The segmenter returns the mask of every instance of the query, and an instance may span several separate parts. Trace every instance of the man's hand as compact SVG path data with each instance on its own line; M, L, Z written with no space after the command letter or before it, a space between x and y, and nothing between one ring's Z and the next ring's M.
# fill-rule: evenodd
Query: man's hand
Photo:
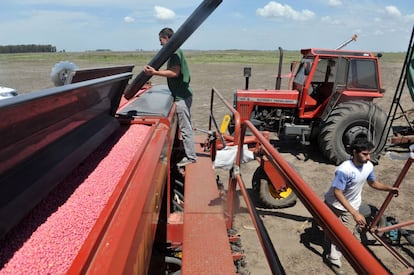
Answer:
M383 191L390 192L396 197L399 195L399 188L397 187L392 186L379 182L375 180L376 181L368 181L368 184L375 189Z
M155 74L156 70L152 67L150 65L146 65L144 68L144 70L143 70L146 75L154 76L153 75Z
M399 188L397 187L391 187L390 191L393 195L394 194L395 197L398 197L399 193Z
M169 78L175 78L180 76L180 66L176 65L164 70L157 70L151 66L150 65L146 65L143 70L146 75L153 76L159 76Z
M359 227L365 227L367 225L365 217L360 213L357 211L355 211L352 215L356 223Z

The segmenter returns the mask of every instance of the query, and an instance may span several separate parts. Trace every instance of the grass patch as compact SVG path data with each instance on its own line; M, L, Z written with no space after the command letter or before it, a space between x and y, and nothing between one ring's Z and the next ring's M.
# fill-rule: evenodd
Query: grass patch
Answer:
M0 54L0 62L45 62L53 64L63 60L67 60L78 64L91 63L99 65L123 64L146 64L158 53L154 51L120 52L109 52L88 52L66 53L35 53L13 54ZM279 51L259 51L237 50L213 51L202 51L184 50L188 62L194 64L236 63L251 64L277 64L279 60ZM398 53L383 53L382 62L391 62L402 63L405 56L404 52ZM289 64L293 61L299 61L301 56L299 51L284 51L284 55L283 59L285 64Z
M227 51L194 51L186 52L186 55L188 62L199 64L218 63L229 63L270 64L277 64L279 61L279 51L252 51L230 50ZM289 51L284 51L283 60L284 58L284 63L289 63L295 60L300 60L301 56L299 52Z
M386 53L383 53L383 55L380 60L382 61L380 62L400 63L403 63L406 55L406 52L390 52Z
M37 61L54 62L58 62L63 60L67 60L76 63L84 63L86 60L89 63L121 64L144 63L149 61L155 54L155 52L81 52L77 53L36 53L14 54L0 54L0 61L25 62Z

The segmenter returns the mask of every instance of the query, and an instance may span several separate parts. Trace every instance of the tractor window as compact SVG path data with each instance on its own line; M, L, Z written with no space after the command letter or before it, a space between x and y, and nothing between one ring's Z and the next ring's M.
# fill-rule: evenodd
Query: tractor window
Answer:
M347 85L350 88L377 89L378 89L376 62L372 60L353 59L350 62Z
M311 82L311 84L308 89L308 94L315 99L320 102L324 101L332 92L333 87L335 80L336 68L337 59L329 58L321 58L318 62L317 67L315 68Z
M335 68L337 60L335 59L329 58L331 59L320 59L319 61L313 77L312 82L322 82L326 83L327 82L332 82L332 84L335 80Z
M345 58L340 57L338 60L338 64L336 74L336 85L338 86L345 87L347 83L347 75L349 63L349 60Z
M294 83L298 84L302 86L303 86L306 78L309 75L310 69L312 65L313 59L303 59L301 62L297 72L294 79Z

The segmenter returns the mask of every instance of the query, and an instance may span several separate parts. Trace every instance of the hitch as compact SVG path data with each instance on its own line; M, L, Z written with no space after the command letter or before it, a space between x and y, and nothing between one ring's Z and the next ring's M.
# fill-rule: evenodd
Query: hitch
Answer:
M200 129L198 128L194 128L195 131L199 131L208 135L207 139L205 139L201 146L202 147L204 152L209 152L211 160L213 161L215 160L217 148L216 147L217 136L216 131Z

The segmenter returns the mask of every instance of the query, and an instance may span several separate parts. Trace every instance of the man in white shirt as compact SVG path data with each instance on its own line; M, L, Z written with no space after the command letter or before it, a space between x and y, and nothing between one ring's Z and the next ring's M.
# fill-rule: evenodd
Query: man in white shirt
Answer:
M362 228L367 225L365 218L359 211L362 199L361 194L366 181L370 187L378 190L391 192L398 196L399 191L397 187L390 186L377 181L374 172L373 164L370 161L370 152L375 146L365 138L358 138L351 144L352 155L351 159L345 161L336 168L334 179L329 190L325 195L325 202L336 215L337 215L347 228L354 232L356 225ZM328 258L329 263L336 268L341 268L342 264L340 259L342 255L337 249L335 245L331 243L331 249Z

